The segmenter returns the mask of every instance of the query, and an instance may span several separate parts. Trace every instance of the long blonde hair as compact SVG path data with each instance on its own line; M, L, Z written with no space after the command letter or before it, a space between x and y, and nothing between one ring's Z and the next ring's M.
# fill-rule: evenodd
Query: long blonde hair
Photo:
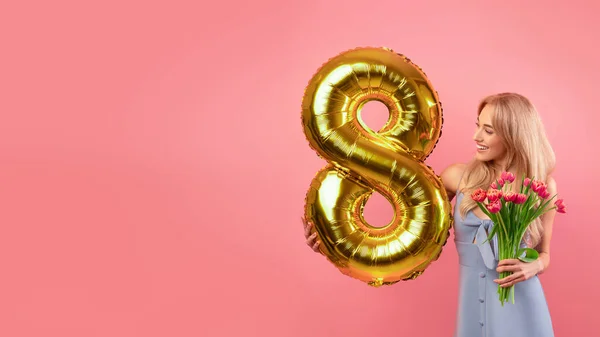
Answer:
M487 190L492 182L497 179L502 171L512 167L517 178L512 185L520 185L523 174L536 180L546 181L547 177L554 170L556 161L554 152L547 138L542 121L534 105L524 96L514 93L502 93L485 97L480 103L477 112L478 116L486 105L490 105L495 109L491 119L495 130L506 149L507 162L504 168L497 167L491 162L482 162L474 158L469 163L463 175L464 186L461 190L466 196L470 196L471 192L478 188ZM528 246L535 247L541 242L543 231L540 217L532 222L528 228L526 236ZM478 206L470 197L466 197L462 201L459 209L463 219L467 212Z

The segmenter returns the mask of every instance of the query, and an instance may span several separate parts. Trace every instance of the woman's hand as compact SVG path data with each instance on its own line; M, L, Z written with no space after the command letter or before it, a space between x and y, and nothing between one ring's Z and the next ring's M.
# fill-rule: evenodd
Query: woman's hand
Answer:
M303 217L302 216L302 221L304 225L304 232L306 240L306 244L313 250L316 252L320 253L319 247L321 242L318 240L317 236L317 232L314 232L311 236L310 234L313 224L309 222Z
M504 259L499 262L496 271L500 273L503 272L512 272L512 274L504 278L493 280L502 287L508 287L522 281L528 280L542 271L544 267L541 259L538 259L532 262L526 262L516 259Z

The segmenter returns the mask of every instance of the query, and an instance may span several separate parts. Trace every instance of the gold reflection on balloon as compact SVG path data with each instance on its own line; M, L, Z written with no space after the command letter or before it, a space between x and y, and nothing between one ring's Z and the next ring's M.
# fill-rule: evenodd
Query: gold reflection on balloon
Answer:
M441 180L424 161L434 149L440 136L443 122L441 104L429 81L421 69L404 56L385 48L358 48L337 55L322 66L313 77L306 88L302 104L302 122L309 146L330 163L317 173L306 195L305 216L314 226L322 243L321 251L342 273L375 286L416 278L439 256L447 240L452 222L451 207ZM374 192L381 193L392 205L395 213L391 222L383 227L372 227L363 219L363 206ZM390 117L382 129L377 132L369 128L360 118L360 111L364 104L375 100L382 102L390 110Z

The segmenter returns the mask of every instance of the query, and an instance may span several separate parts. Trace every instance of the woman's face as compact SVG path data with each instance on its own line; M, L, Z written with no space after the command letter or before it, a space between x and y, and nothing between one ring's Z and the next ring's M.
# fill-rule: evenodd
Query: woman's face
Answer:
M502 143L501 138L496 132L492 123L492 118L494 111L494 107L488 103L482 110L478 118L476 131L473 138L476 143L476 159L482 161L494 161L494 163L503 164L506 153L506 148Z

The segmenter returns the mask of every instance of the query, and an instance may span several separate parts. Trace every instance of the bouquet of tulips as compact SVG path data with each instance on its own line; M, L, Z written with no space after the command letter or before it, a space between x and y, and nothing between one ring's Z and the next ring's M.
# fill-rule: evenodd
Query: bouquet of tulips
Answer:
M515 179L514 173L503 172L500 179L490 185L489 190L478 189L473 192L471 196L476 202L479 207L494 223L486 241L490 241L496 234L498 241L498 259L519 259L525 262L535 261L539 255L537 251L531 248L521 248L521 243L528 227L531 222L550 210L555 209L560 213L566 213L566 207L562 199L558 199L553 204L549 204L557 195L551 197L544 182L531 179L524 176L521 182L520 192L516 193L507 188ZM514 285L507 287L498 287L499 300L502 306L511 298L514 305ZM509 276L512 272L501 272L500 279Z

